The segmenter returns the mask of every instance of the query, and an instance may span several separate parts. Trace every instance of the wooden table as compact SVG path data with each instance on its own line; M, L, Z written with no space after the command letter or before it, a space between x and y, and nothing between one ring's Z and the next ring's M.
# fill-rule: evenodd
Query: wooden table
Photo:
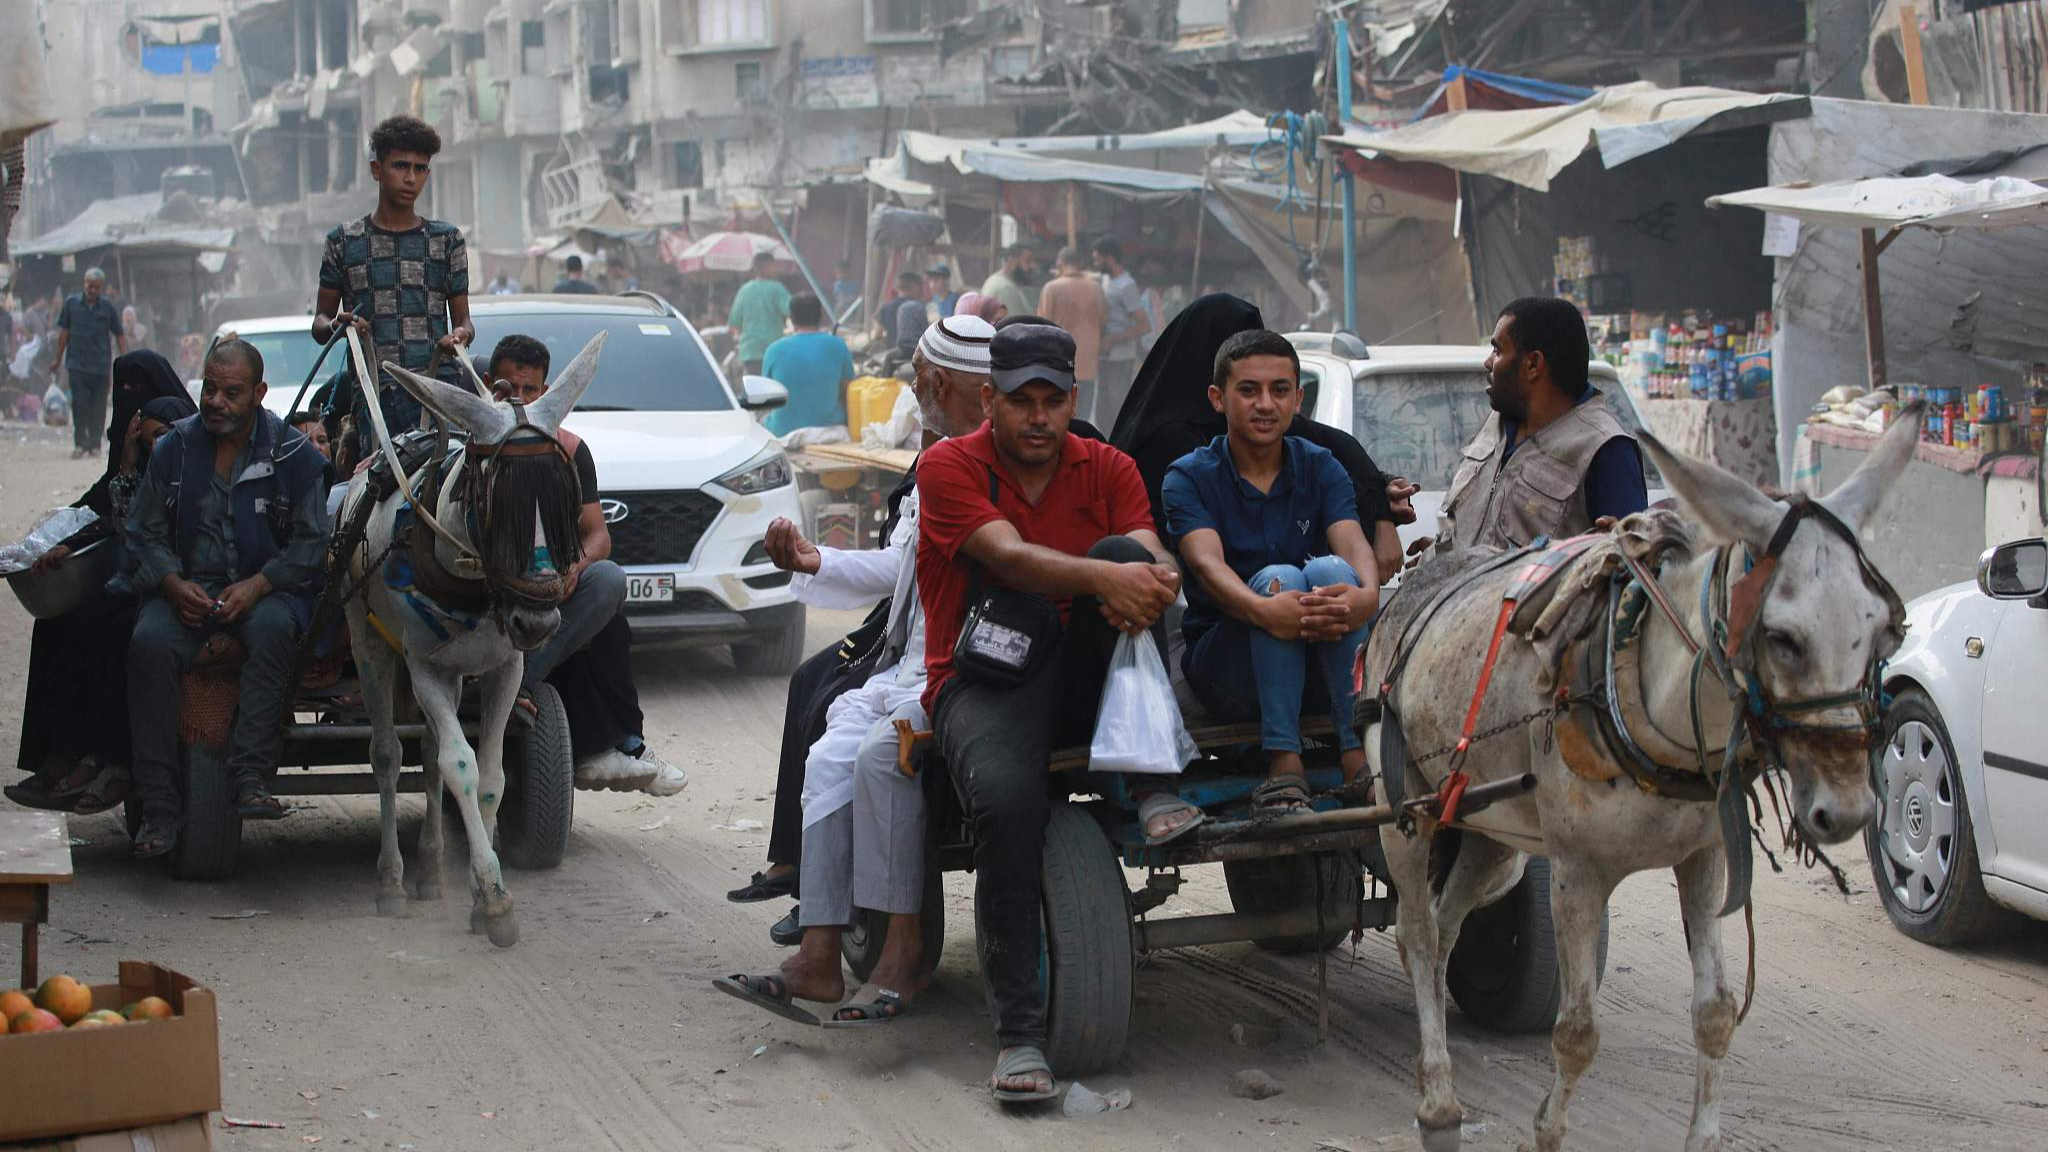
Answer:
M68 829L63 814L42 812L0 811L0 923L22 924L21 987L33 990L38 984L38 925L47 921L50 885L71 883L73 875Z

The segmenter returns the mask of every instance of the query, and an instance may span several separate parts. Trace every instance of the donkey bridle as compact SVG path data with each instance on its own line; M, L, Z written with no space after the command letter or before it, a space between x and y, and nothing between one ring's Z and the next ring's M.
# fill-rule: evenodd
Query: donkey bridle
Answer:
M483 541L492 531L490 490L499 470L483 466L493 459L554 456L573 472L573 461L553 436L527 419L525 406L513 400L514 425L507 435L494 444L467 443L463 450L479 463L469 483L473 496L468 502L476 546L484 552ZM549 580L531 580L520 574L494 572L486 566L480 578L446 577L469 598L486 601L495 617L507 602L538 612L557 607L565 597L565 582L559 575ZM434 468L433 496L438 496L440 471ZM514 443L514 438L522 431L533 434ZM430 548L425 559L433 564Z

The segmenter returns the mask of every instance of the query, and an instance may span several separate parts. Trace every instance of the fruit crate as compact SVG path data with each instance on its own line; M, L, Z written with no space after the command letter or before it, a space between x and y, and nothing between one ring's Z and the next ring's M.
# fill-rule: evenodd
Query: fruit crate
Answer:
M153 996L169 1002L173 1014L167 1019L119 1025L0 1036L0 1084L6 1085L6 1107L0 1107L0 1143L143 1127L220 1109L220 1073L217 1009L214 995L184 975L148 962L122 961L118 983L90 985L92 1010L115 1010Z

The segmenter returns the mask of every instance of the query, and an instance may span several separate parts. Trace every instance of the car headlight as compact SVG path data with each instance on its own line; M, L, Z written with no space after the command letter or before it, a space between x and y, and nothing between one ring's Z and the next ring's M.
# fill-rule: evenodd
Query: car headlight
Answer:
M788 485L792 482L792 472L784 452L779 446L772 446L735 469L716 478L713 483L741 495L750 495Z

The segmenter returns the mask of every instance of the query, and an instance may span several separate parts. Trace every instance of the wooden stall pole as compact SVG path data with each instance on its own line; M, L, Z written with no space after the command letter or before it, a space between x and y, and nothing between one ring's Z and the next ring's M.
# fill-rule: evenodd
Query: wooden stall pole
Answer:
M1466 76L1462 73L1446 89L1446 107L1448 112L1462 112L1469 108Z
M1861 281L1866 337L1866 349L1871 391L1887 386L1888 374L1884 344L1880 284L1877 261L1882 250L1874 228L1860 229L1861 255Z
M1901 5L1899 13L1902 46L1910 103L1922 106L1929 104L1925 65L1916 4Z
M989 262L988 275L993 276L1002 266L1001 223L1003 212L1003 184L999 180L994 183L994 198L989 221Z
M1193 301L1200 293L1200 275L1205 221L1207 213L1206 206L1207 187L1205 178L1204 185L1198 194L1198 212L1189 300Z
M861 333L866 334L872 331L876 323L877 305L875 289L876 279L876 251L872 236L872 224L876 198L875 185L869 181L866 190L866 214L862 223L864 247L862 271L863 321Z
M1076 186L1072 181L1065 184L1066 212L1066 242L1068 247L1078 247L1078 227Z

